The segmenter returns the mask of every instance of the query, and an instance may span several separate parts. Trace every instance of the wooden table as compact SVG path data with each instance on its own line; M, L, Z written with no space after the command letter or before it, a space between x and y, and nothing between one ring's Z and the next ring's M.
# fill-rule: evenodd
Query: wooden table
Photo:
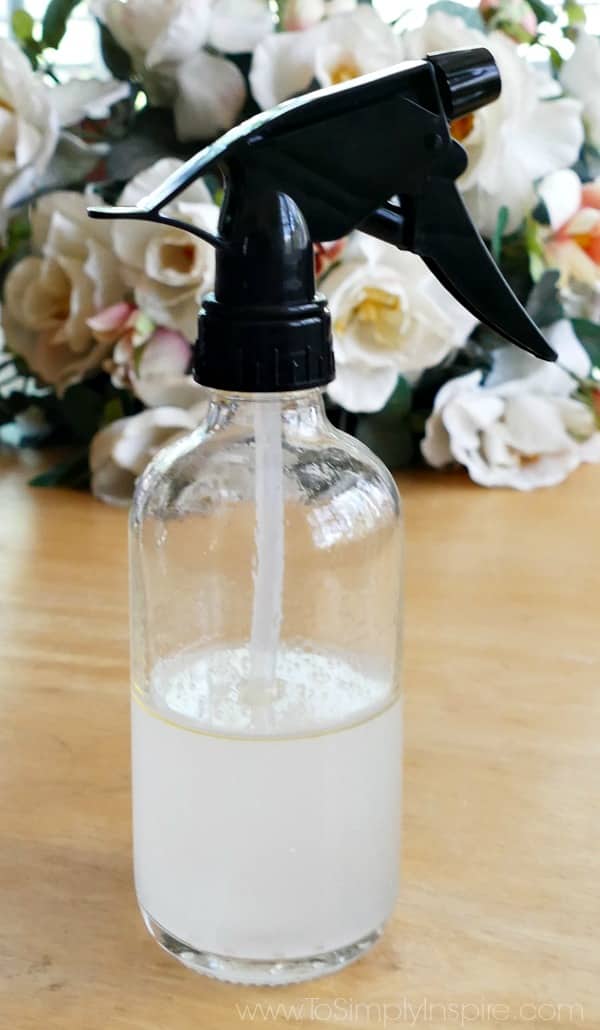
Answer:
M131 879L125 514L78 493L27 489L28 468L8 457L0 462L0 806L0 1027L5 1030L215 1030L242 1026L379 1028L385 1026L600 1027L600 820L597 813L600 778L600 560L599 556L600 468L583 468L559 488L527 495L476 488L460 474L402 476L408 527L406 676L407 726L404 886L391 928L368 957L334 977L280 990L237 988L198 977L164 955L146 934L137 912ZM284 1006L277 1011L246 1010L255 1005Z

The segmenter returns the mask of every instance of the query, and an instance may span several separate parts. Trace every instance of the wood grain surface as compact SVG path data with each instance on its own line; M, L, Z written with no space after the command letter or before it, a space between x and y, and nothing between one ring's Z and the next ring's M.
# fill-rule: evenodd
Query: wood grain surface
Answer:
M334 977L286 989L240 989L196 976L162 953L146 933L136 910L131 871L126 563L126 515L79 493L30 489L25 485L36 458L0 458L0 1025L5 1030L216 1030L242 1027L438 1027L600 1027L600 817L600 632L600 468L583 468L559 488L527 495L475 488L461 474L400 477L407 515L406 732L405 834L402 893L387 935L365 959Z

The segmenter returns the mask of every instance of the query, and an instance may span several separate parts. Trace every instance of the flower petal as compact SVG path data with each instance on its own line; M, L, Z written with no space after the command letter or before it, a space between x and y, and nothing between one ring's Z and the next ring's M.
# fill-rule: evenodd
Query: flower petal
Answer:
M585 119L590 132L591 140L596 146L600 146L600 40L584 30L578 30L575 49L570 59L564 63L560 75L561 83L567 91L582 101Z
M225 53L251 53L262 38L274 30L274 18L266 0L214 0L211 11L208 41L213 47Z
M600 209L600 179L598 179L593 182L588 182L583 185L582 192L582 201L583 205L589 208Z
M551 228L555 231L562 227L577 211L581 205L582 193L582 185L577 173L569 169L561 169L546 176L538 186L538 193L545 205L550 219Z
M108 116L113 105L127 97L131 91L129 83L111 79L107 81L96 79L78 79L74 78L63 84L54 85L51 90L51 100L62 126L72 126L85 118L100 119Z
M269 109L284 100L306 91L310 85L314 72L314 51L316 40L313 28L301 33L283 32L269 35L259 43L254 53L249 75L250 86L253 97L262 109Z
M92 316L86 319L86 323L96 336L100 337L104 337L108 334L112 335L120 332L135 309L133 305L125 301L121 301L96 313Z
M357 363L348 365L338 362L336 368L336 378L328 387L328 392L333 401L349 411L367 413L377 412L383 408L393 393L398 379L398 373L392 366L376 367L362 366Z
M112 460L118 466L131 472L136 476L140 475L156 451L167 442L182 431L190 431L196 427L191 415L185 410L173 407L159 407L142 412L138 415L122 420L122 431L113 443L112 450Z
M529 394L520 394L507 399L505 403L504 419L507 431L507 443L520 453L528 457L532 457L563 450L575 445L566 431L558 408L550 399Z
M177 94L174 106L175 125L178 138L183 141L212 139L236 123L246 99L245 77L233 62L201 51L186 60L176 69Z
M199 404L206 404L206 394L203 388L195 382L192 376L179 375L174 377L156 376L147 376L134 380L133 387L135 395L139 398L146 407L154 408L166 405L183 409L195 413Z
M189 343L179 332L162 328L156 330L144 348L140 361L138 371L140 378L144 378L148 376L176 376L181 375L187 371L191 358L191 348Z

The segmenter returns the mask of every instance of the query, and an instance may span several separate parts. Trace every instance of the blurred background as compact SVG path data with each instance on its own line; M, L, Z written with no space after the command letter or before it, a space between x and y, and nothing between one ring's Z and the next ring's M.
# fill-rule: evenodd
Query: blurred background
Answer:
M89 11L87 3L83 0L75 9L69 21L66 33L61 43L54 66L56 70L64 75L107 74L98 47L98 32L96 20ZM373 5L383 18L390 22L402 19L402 25L408 29L417 27L425 21L428 8L434 5L439 6L436 0L374 0ZM0 36L11 36L11 19L15 10L22 9L32 15L38 29L47 6L47 0L0 0ZM588 30L592 33L600 33L600 2L594 0L584 1L583 5L586 9ZM548 4L561 12L558 25L548 25L547 32L554 43L563 48L565 43L559 26L568 18L561 4ZM479 7L479 0L463 0L464 6Z

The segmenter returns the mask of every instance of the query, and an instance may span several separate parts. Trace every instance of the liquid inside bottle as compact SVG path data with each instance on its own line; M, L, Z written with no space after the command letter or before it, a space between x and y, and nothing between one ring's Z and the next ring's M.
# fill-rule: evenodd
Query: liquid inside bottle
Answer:
M139 902L153 933L192 966L212 964L213 975L251 982L275 982L278 965L286 982L314 975L320 959L342 965L374 941L393 906L397 889L399 843L401 703L388 681L364 674L341 656L286 647L278 655L276 681L270 686L248 680L250 660L248 647L186 652L161 661L153 671L149 691L133 690L132 719L135 873Z

